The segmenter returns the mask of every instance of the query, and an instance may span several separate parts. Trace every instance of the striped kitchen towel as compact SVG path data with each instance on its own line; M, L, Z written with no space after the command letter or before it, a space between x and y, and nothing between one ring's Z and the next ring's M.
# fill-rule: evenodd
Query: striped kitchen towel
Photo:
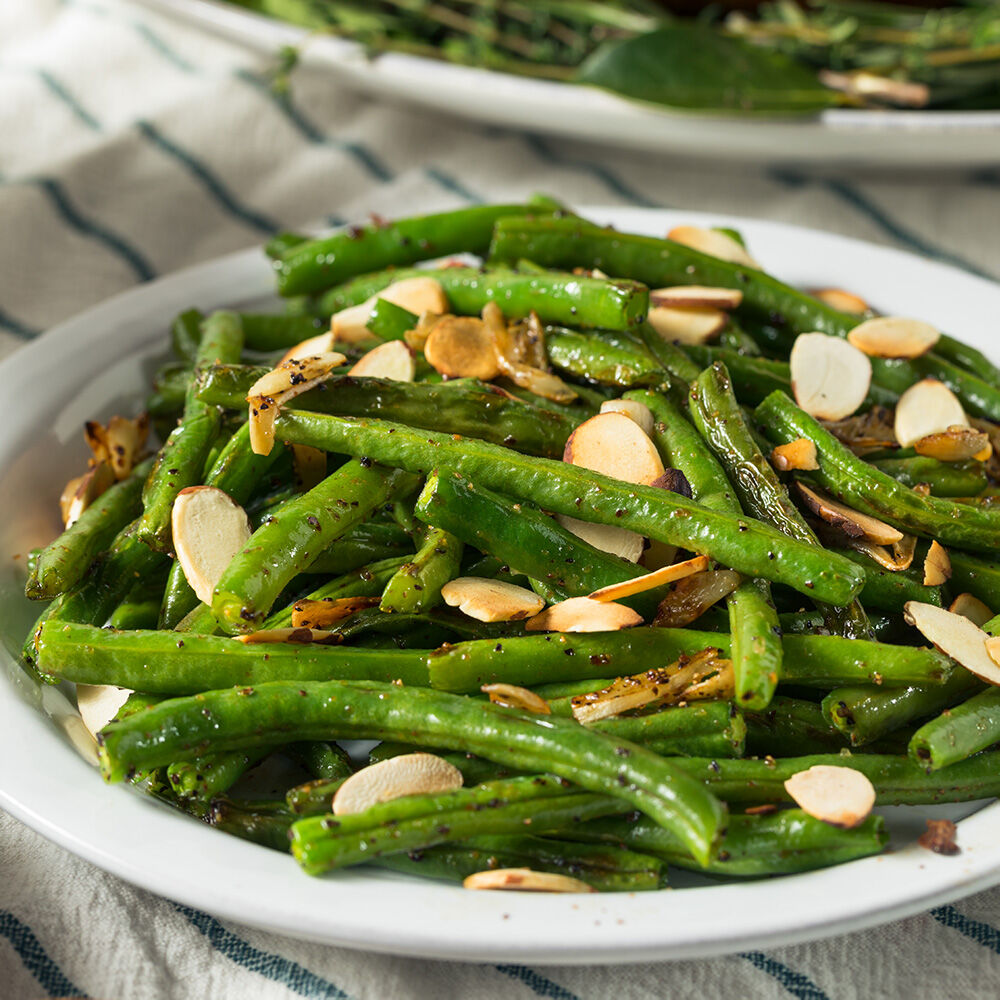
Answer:
M303 68L294 78L291 100L280 99L269 84L270 60L122 0L0 0L0 354L8 353L49 326L123 289L224 252L256 244L279 229L406 213L550 191L573 203L668 206L750 215L822 228L910 249L984 275L1000 277L1000 247L996 242L1000 171L934 176L880 174L830 177L779 168L738 168L658 157L494 129L411 108L391 106L334 86L322 70ZM297 941L229 923L133 888L48 842L8 816L0 815L0 999L84 995L107 1000L192 1000L198 998L534 998L758 997L851 1000L864 998L995 997L1000 983L1000 891L988 892L887 927L817 943L710 960L595 968L466 965L369 955Z

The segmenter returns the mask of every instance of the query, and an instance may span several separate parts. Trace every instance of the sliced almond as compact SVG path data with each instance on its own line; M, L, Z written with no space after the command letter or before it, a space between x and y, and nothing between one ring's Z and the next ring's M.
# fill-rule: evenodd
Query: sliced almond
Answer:
M949 607L949 611L967 618L981 628L994 617L993 611L986 605L972 594L965 592L957 596Z
M85 510L100 496L114 484L115 476L109 461L101 461L88 470L85 474L70 481L66 486L60 499L60 507L66 529L71 527Z
M281 362L276 368L264 374L250 389L246 397L249 405L249 422L251 447L255 454L269 454L273 446L275 421L282 405L298 395L318 385L347 359L339 351Z
M569 437L564 448L563 461L604 474L627 483L650 484L663 474L664 466L653 442L635 421L620 412L604 412L590 418L579 425Z
M450 607L458 607L463 614L482 622L514 621L524 619L536 614L544 607L544 601L534 592L507 582L487 578L471 577L459 577L448 582L442 587L441 596Z
M935 540L932 541L924 561L923 576L923 585L928 586L938 586L946 582L951 576L951 564L947 551Z
M211 604L215 587L228 565L251 537L251 528L246 512L225 492L215 487L197 486L182 489L173 503L171 523L174 550L186 579L201 602Z
M814 442L807 438L799 438L785 444L777 446L773 449L770 456L772 463L778 471L803 470L815 470L819 468L817 457L817 450Z
M439 373L448 377L472 377L487 381L500 375L498 354L493 339L482 320L472 317L442 316L431 329L424 345L424 355L429 364Z
M551 708L546 700L534 692L522 687L503 683L494 683L481 686L480 690L488 695L491 702L506 707L516 708L537 714L551 714Z
M994 639L966 617L927 603L909 601L904 606L904 614L907 622L915 627L923 636L943 653L990 685L1000 685L1000 638Z
M691 226L676 226L666 235L668 239L714 257L727 261L760 270L760 265L747 251L742 245L730 236L717 230Z
M636 533L610 525L596 524L565 515L557 515L556 520L561 526L592 546L603 551L634 563L639 561L644 551L645 539Z
M107 461L111 466L118 481L125 479L131 472L148 438L149 423L146 413L132 419L114 415L105 427L91 420L85 424L85 438L93 453L92 465Z
M659 604L654 622L657 627L683 627L696 620L710 608L734 591L742 581L740 574L730 569L715 569L691 574L678 581L667 596Z
M708 307L678 307L662 305L652 305L648 310L647 321L663 339L676 343L700 345L705 343L718 335L729 322L726 313L719 309Z
M336 340L348 343L357 343L373 336L367 327L373 308L380 298L402 307L419 316L425 312L444 313L450 308L441 283L430 276L414 276L393 283L361 304L344 309L333 315L331 322L331 330Z
M511 869L490 869L468 875L463 882L463 888L474 890L497 890L560 893L592 893L597 891L585 882L562 874L535 871L527 868L515 868Z
M449 762L432 754L419 752L397 756L363 768L345 780L333 797L332 808L335 815L347 815L363 812L376 805L406 796L454 791L463 786L462 772Z
M743 301L743 292L739 289L690 285L692 286L674 286L650 290L650 305L655 306L682 307L710 307L726 310L738 308Z
M823 520L853 537L862 537L878 545L887 545L901 541L904 537L903 532L880 520L852 509L814 490L800 482L796 482L796 486L811 511Z
M839 288L812 289L811 294L826 304L839 311L854 314L863 314L870 311L870 306L864 299L852 293Z
M973 460L986 461L992 456L993 450L989 434L966 426L956 425L949 428L945 431L926 435L913 443L913 447L918 454L934 458L946 462L956 462Z
M909 569L913 561L915 554L917 539L915 535L904 535L903 538L892 543L892 549L893 557L898 567L903 570Z
M603 602L614 601L653 589L708 569L709 561L706 556L697 556L690 559L660 568L644 575L619 583L606 586L588 595L590 599Z
M309 644L313 643L338 642L341 638L336 632L304 627L284 627L282 628L265 629L237 636L237 641L247 644Z
M89 685L79 684L76 691L78 708L85 727L94 737L112 721L133 692L130 689L106 685Z
M815 765L807 770L796 773L784 782L784 787L793 800L808 814L831 825L844 828L855 828L869 815L875 803L876 795L875 788L866 775L852 768L826 765Z
M327 453L311 446L292 444L293 466L297 483L304 492L313 488L326 478L327 470Z
M381 597L352 596L343 598L327 598L315 600L303 599L294 603L292 610L292 626L297 629L304 628L316 629L337 623L365 609L379 606Z
M607 400L601 404L599 412L603 413L614 412L621 413L633 420L647 436L652 436L654 425L653 414L649 407L636 401L620 399Z
M586 596L565 600L546 608L525 623L526 631L551 631L564 633L577 632L595 632L614 631L642 624L643 620L640 615L627 606L615 603L594 601Z
M848 332L847 341L869 356L887 358L912 358L921 356L934 347L941 335L939 330L930 324L916 319L888 316L881 316L866 320Z
M819 79L826 87L863 99L873 99L903 107L920 108L926 106L930 98L930 88L924 83L899 80L863 69L847 72L840 72L824 68L818 72Z
M404 382L413 382L416 372L416 366L414 357L408 346L402 340L393 340L381 344L365 354L348 372L351 376L380 378Z
M797 404L810 415L823 420L839 420L853 414L866 398L871 383L872 373L871 363L867 356L843 339L820 333L806 333L798 336L793 345L789 358L792 388Z
M927 378L917 383L906 390L900 397L895 410L894 434L901 447L908 447L929 435L945 431L956 426L968 426L969 422L960 402L948 387L938 380Z
M903 539L893 544L891 551L884 546L875 544L862 537L849 537L846 541L847 546L866 555L885 569L891 572L903 571L909 568L914 558L916 541L915 536L904 535Z
M279 364L294 360L298 360L334 352L335 338L332 329L302 341L289 349L281 358Z

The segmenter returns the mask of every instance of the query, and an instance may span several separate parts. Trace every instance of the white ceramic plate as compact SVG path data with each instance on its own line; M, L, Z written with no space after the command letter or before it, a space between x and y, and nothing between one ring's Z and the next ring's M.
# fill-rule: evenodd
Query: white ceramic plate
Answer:
M813 117L781 119L734 117L672 111L635 103L595 89L511 75L393 52L371 60L359 44L335 37L310 36L302 29L218 0L138 0L144 4L266 53L274 53L282 45L300 45L306 60L326 66L340 83L387 98L413 103L487 124L567 136L609 145L727 160L779 162L877 164L915 169L943 166L993 165L1000 157L1000 111L863 111L835 108Z
M1000 806L888 810L894 852L821 872L741 884L711 884L679 874L675 884L699 887L632 895L552 896L468 892L456 887L377 871L351 871L320 879L306 878L286 856L220 834L125 787L104 787L98 774L73 750L61 725L75 712L56 688L37 691L12 662L38 610L23 598L24 552L54 535L56 499L71 470L83 464L82 421L137 408L155 355L163 356L168 323L179 311L193 305L205 309L262 300L271 291L271 270L261 253L250 250L129 291L59 326L0 365L0 398L18 401L7 408L0 450L0 634L5 671L0 671L0 805L49 838L123 879L223 917L289 934L365 949L440 958L588 963L688 957L783 944L856 929L919 911L1000 882ZM837 285L853 290L884 309L918 315L986 349L1000 305L1000 287L936 263L849 239L777 224L690 213L594 209L585 214L627 230L658 234L681 222L735 226L744 232L756 257L775 273L802 286ZM960 824L961 855L946 859L918 847L914 841L928 815L970 815Z

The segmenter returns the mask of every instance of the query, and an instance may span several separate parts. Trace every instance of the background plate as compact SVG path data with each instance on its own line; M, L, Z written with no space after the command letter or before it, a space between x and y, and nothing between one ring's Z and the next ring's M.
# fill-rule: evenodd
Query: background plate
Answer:
M1000 157L1000 111L863 111L835 108L814 117L781 119L734 117L665 110L632 102L595 89L489 71L398 53L388 53L371 60L357 43L333 37L309 35L308 31L217 0L138 0L146 6L196 24L265 53L276 54L281 45L302 45L307 62L326 66L339 83L386 98L416 104L483 123L583 139L602 144L728 160L823 164L873 164L913 169L947 166L994 165Z
M138 409L154 358L165 354L168 323L181 310L258 302L271 291L271 270L262 253L248 250L129 291L56 328L0 364L0 396L18 401L8 408L0 448L0 641L0 806L55 842L130 882L218 916L300 937L381 952L470 960L590 963L690 957L786 944L861 928L926 909L1000 882L1000 806L885 810L893 832L893 852L815 873L737 884L712 884L678 874L676 891L592 896L540 896L468 892L454 886L377 871L355 870L320 879L305 877L288 857L218 833L126 787L105 788L96 771L75 752L64 731L76 713L57 688L36 689L13 662L38 608L23 598L24 554L57 532L56 499L71 471L86 460L81 431L83 420ZM727 225L743 230L754 254L772 271L797 285L843 285L885 310L920 316L988 350L1000 304L1000 286L939 264L850 239L773 223L673 211L592 209L585 214L628 230L660 235L674 224ZM927 816L967 816L960 824L961 855L945 859L914 844Z

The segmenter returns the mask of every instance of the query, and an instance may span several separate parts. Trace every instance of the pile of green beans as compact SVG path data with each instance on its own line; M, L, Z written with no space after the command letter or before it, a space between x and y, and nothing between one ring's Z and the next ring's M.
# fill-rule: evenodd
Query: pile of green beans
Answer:
M802 331L845 337L858 320L760 270L709 256L675 242L598 227L543 198L360 226L315 239L284 233L267 246L286 313L182 312L169 331L170 358L154 376L148 407L164 443L30 561L26 596L49 601L24 645L25 667L38 682L120 686L134 693L96 737L104 779L130 782L223 831L291 854L310 875L366 864L453 881L495 867L570 874L600 891L659 890L672 866L739 878L807 871L879 853L888 841L881 816L842 830L788 805L787 778L820 763L866 774L881 805L967 801L1000 794L1000 693L924 641L902 618L910 600L948 607L961 593L1000 611L1000 514L981 499L997 488L989 462L946 462L906 451L857 454L793 402L787 350ZM510 322L528 320L549 365L578 395L574 402L552 402L506 380L443 379L420 357L413 382L337 372L280 407L270 453L252 451L246 394L286 351L328 329L331 313L373 300L366 341L343 345L352 362L380 343L405 340L431 321L377 295L415 274L436 279L453 315L473 317L493 302ZM621 597L643 623L614 632L538 632L522 620L480 621L446 605L451 581L470 576L533 590L551 604L638 580L669 547L739 574L724 604L694 612L684 627L663 626L685 580ZM253 531L201 603L173 550L174 498L189 486L217 487L246 509ZM866 406L893 406L900 393L925 376L945 381L973 417L1000 421L1000 376L980 353L944 335L930 354L907 361L877 360ZM563 459L568 438L610 398L648 410L651 446L669 474L654 484L625 482ZM651 288L684 283L741 289L744 300L715 344L670 343L647 320ZM461 776L462 788L417 792L344 815L333 799L353 776L417 750L441 756ZM910 569L889 570L799 505L796 479L921 539ZM722 659L714 695L661 696L636 709L581 724L573 702L635 675L654 683L708 648ZM630 530L650 541L639 565L583 541L564 518ZM817 469L790 472L776 468L770 450L800 437L816 444ZM927 586L921 567L931 539L947 547L952 577ZM349 759L339 740L380 740L366 762ZM320 474L302 483L305 448L321 450ZM522 688L490 702L480 689L491 683ZM268 797L253 797L258 764L268 773ZM434 262L451 253L479 255L481 263Z

